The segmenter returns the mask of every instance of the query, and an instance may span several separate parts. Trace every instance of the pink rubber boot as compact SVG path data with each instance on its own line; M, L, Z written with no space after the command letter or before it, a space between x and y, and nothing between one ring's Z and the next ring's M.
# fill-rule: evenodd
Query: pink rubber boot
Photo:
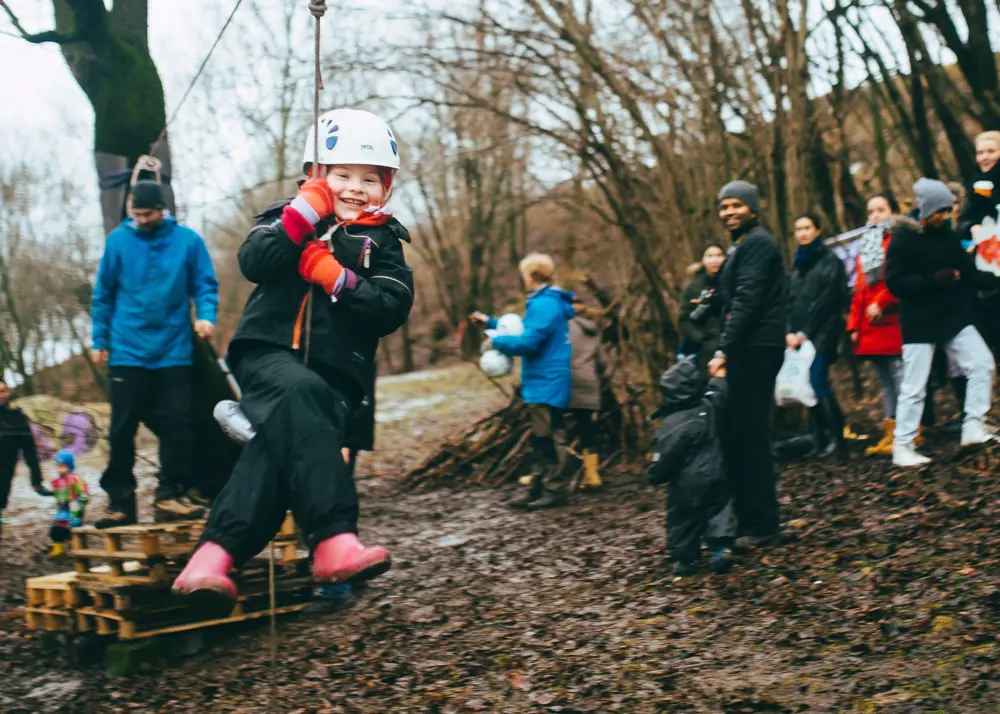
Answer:
M354 533L343 533L320 542L315 549L313 557L313 572L315 580L342 583L356 583L372 579L388 571L391 566L391 557L387 550L380 546L366 547L362 545Z
M191 602L192 607L205 611L229 613L237 598L237 588L228 575L234 559L224 548L214 542L204 542L194 553L181 573L173 583L172 590L176 594L186 596Z

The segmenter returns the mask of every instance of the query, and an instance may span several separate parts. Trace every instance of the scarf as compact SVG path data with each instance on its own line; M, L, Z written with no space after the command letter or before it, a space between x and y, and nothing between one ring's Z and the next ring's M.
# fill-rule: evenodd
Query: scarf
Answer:
M793 262L795 266L800 266L817 258L823 247L823 242L818 238L812 242L806 245L800 245L797 247Z
M368 206L363 210L362 215L355 219L344 221L336 220L324 234L320 239L329 247L332 253L332 244L331 242L333 234L342 227L359 226L365 227L380 226L385 224L393 218L392 213L386 209L384 205L382 206Z
M892 219L888 219L879 224L870 224L860 240L859 257L861 270L868 285L873 285L883 280L883 266L885 258L885 253L883 249L883 241L891 226Z

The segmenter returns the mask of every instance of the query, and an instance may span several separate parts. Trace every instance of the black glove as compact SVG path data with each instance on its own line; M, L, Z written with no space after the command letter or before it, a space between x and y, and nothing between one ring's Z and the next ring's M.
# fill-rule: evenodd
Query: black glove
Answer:
M953 269L944 269L936 272L933 277L936 283L940 285L947 285L957 281L959 279L959 275L957 271Z

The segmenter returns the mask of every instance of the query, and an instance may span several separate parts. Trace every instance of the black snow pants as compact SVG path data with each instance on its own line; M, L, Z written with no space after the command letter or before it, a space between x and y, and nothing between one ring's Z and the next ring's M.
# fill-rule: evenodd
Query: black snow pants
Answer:
M150 370L138 367L113 367L109 369L110 385L111 424L109 433L110 459L99 484L108 495L112 507L134 512L136 483L133 470L135 459L135 439L140 422L144 422L159 438L160 470L156 498L167 498L180 495L192 479L191 383L192 369L189 365Z
M739 536L769 536L778 533L780 525L780 516L776 490L777 481L771 449L770 422L776 378L783 362L784 348L767 346L745 348L727 357L727 381L729 392L722 436L726 470L734 500Z
M262 347L245 353L233 369L242 391L241 406L256 430L256 436L246 445L228 481L214 503L202 540L221 544L238 566L262 550L280 527L289 507L310 550L323 540L342 533L357 533L358 503L354 480L341 454L346 426L363 395L348 377L317 365L305 366L297 353L274 347Z
M711 550L730 546L735 536L735 520L729 486L724 478L697 480L670 479L667 491L667 539L670 556L677 561L688 563L697 561L701 553L702 537Z

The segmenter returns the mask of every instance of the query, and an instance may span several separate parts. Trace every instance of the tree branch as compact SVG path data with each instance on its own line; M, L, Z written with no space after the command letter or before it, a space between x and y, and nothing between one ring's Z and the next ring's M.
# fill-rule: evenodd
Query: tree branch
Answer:
M20 23L17 17L4 0L0 0L0 6L6 13L10 21L19 34L21 38L30 43L36 44L47 43L54 43L64 45L80 41L80 38L75 33L71 35L63 35L54 30L46 31L38 33L30 33L26 31Z

